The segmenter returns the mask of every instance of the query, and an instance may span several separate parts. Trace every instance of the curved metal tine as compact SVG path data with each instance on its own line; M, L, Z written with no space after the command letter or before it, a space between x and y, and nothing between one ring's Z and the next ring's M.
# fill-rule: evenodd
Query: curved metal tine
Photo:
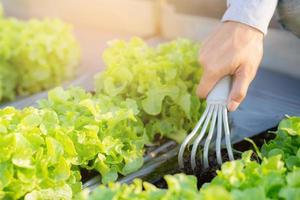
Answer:
M223 119L224 117L223 121L225 133L225 136L226 146L228 154L229 160L234 160L234 158L231 145L230 131L228 122L227 109L225 105L223 105Z
M183 155L186 147L188 144L196 134L199 129L204 121L208 113L210 106L211 105L208 105L205 110L203 114L199 120L195 127L192 131L184 140L180 147L178 154L178 163L180 168L184 168L184 159Z
M193 143L193 145L191 153L191 164L193 171L196 167L196 156L198 147L200 143L206 132L206 130L211 118L213 110L213 106L211 106L210 105L209 110L207 117L201 130L200 133Z
M208 168L209 167L208 158L208 153L211 140L214 133L215 127L218 111L218 104L217 104L213 106L213 113L212 120L210 124L210 126L209 133L205 141L204 149L203 154L204 168Z
M222 163L221 147L222 133L222 119L223 121L222 116L222 105L218 105L218 115L217 130L216 147L216 155L218 164L221 165Z

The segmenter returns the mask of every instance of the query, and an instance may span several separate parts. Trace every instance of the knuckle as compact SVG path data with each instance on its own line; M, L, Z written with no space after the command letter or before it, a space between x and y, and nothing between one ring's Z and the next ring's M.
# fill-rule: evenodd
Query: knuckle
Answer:
M253 78L253 69L252 71L251 67L245 67L242 69L237 71L236 75L241 79L245 79L246 80L251 79L252 76Z
M213 76L218 74L219 72L219 68L217 67L218 65L215 60L214 58L206 56L204 56L201 54L199 58L201 66L202 66L203 70L203 71L206 75Z
M242 67L238 67L236 71L236 75L241 77L245 77L246 76L250 73L251 69L252 68L248 66L250 65L243 65Z
M237 102L240 102L245 98L246 94L244 91L238 91L234 93L232 97L233 100Z
M256 74L256 70L255 69L257 68L250 66L248 68L243 71L239 74L237 75L240 76L241 79L249 80L250 82L255 78Z
M239 79L244 80L248 80L251 75L250 73L244 72L239 74L238 73Z

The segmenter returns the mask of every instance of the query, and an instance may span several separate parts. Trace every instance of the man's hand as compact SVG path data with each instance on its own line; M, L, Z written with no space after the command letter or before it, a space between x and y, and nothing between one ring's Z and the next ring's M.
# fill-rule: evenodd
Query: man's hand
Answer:
M200 54L200 62L202 65L204 70L203 75L199 84L197 92L200 98L206 98L208 94L217 82L226 75L233 75L233 82L232 89L230 93L227 106L229 111L235 111L246 95L249 86L255 75L262 58L263 52L263 33L256 29L244 24L228 21L230 22L225 22L220 25L217 30L210 35L203 44Z

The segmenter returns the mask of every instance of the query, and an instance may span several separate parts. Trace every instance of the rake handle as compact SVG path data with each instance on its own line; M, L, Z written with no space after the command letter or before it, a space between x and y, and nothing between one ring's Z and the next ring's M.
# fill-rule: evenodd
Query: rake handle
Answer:
M214 87L210 92L207 97L207 102L210 103L215 103L226 104L228 99L228 98L232 83L232 77L230 76L225 76L218 82L217 83Z

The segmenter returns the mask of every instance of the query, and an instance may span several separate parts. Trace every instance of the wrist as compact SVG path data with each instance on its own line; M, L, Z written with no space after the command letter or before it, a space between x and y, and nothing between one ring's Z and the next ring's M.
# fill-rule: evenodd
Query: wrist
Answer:
M255 28L246 24L240 22L232 21L225 21L227 22L223 22L223 26L228 30L234 35L242 36L238 38L241 38L239 39L246 38L250 38L260 40L262 41L264 37L264 33L258 29Z
M257 28L242 22L229 20L227 21L221 22L224 24L228 24L230 26L234 27L234 28L246 31L252 32L252 33L257 35L261 37L264 37L264 32L263 32L259 29Z

